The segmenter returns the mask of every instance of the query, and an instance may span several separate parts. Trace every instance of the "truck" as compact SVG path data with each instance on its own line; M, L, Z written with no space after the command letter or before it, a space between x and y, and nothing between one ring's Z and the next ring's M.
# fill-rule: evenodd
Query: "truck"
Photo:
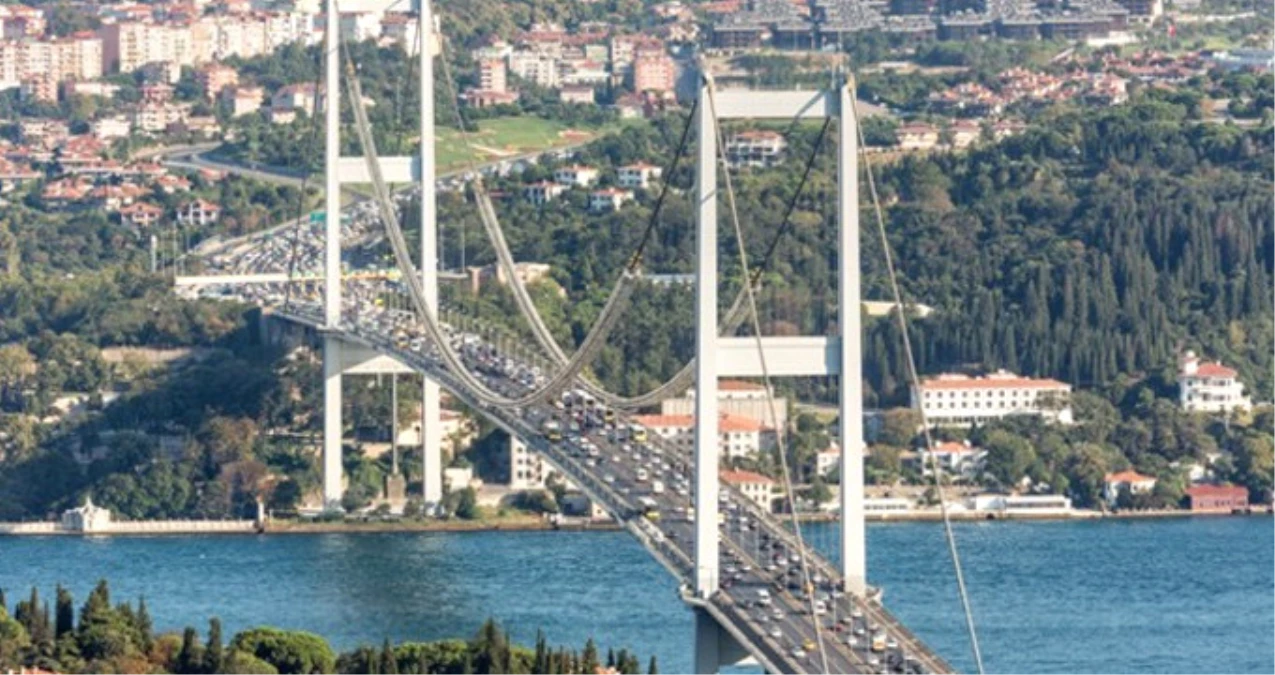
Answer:
M871 643L871 650L874 652L884 652L886 649L887 638L884 632L878 632L873 635Z
M651 486L651 492L654 494L663 494L665 490L665 484L660 480L653 480Z

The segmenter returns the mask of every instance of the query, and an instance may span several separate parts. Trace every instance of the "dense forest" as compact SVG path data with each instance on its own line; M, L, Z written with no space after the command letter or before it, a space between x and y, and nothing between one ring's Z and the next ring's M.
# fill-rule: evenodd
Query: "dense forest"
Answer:
M478 673L593 674L603 667L619 673L659 672L654 655L643 668L638 656L625 649L609 649L604 657L590 638L581 650L550 646L539 631L533 649L519 645L491 618L469 640L459 639L392 644L387 638L380 647L364 646L339 654L320 636L306 632L264 627L246 629L225 641L220 620L211 618L205 640L194 627L187 627L180 633L157 633L144 599L112 605L110 588L104 579L97 584L77 614L72 593L58 585L52 609L33 587L28 597L16 602L11 614L0 590L0 668L7 672L28 668L65 673L173 673L177 675L363 673Z

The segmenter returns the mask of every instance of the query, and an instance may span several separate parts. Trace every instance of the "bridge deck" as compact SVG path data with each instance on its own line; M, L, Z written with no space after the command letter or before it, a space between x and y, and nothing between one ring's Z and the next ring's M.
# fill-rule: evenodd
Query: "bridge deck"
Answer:
M724 586L703 605L769 672L824 672L817 650L796 650L817 640L814 621L822 620L828 672L952 672L952 668L895 619L878 601L830 592L827 615L811 617L808 600L787 588L797 544L792 532L740 494L723 485L730 502L722 529ZM515 409L487 406L473 399L436 357L427 352L398 348L386 335L344 331L340 337L389 354L429 376L495 424L527 443L627 528L687 589L693 582L693 523L686 516L693 494L668 489L657 495L636 473L642 464L636 453L624 453L621 444L611 442L601 433L587 436L600 449L600 458L589 459L583 449L569 441L549 442L541 433L542 423L557 412L549 405ZM688 474L693 463L685 450L672 448L652 437L652 443L668 463L667 472ZM841 577L833 565L808 547L813 574L823 578L822 590L839 589ZM315 329L323 327L319 307L293 307L289 313L276 315ZM506 396L523 393L525 388L512 380L492 377L488 383ZM663 517L653 521L641 516L637 499L644 497L655 501ZM869 647L872 635L879 631L888 636L887 650L874 652Z

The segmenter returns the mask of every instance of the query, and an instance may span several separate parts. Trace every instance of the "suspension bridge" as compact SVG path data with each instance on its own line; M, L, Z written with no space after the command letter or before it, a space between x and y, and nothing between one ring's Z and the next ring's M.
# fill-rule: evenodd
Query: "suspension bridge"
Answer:
M775 673L940 673L953 669L885 609L880 592L867 584L864 510L860 311L838 311L836 336L763 336L757 313L756 291L770 254L754 267L748 262L720 125L721 120L821 120L819 146L829 132L836 135L838 234L837 307L859 307L859 153L861 135L847 78L841 75L827 89L806 91L719 91L705 72L667 176L687 154L693 154L696 215L694 357L673 379L640 396L619 396L584 376L637 289L643 252L657 225L668 182L664 184L641 243L619 275L601 314L580 345L572 350L555 342L519 276L479 170L469 172L478 215L537 349L535 356L481 339L440 313L434 115L435 59L444 43L428 0L418 0L419 36L420 148L413 156L382 157L375 147L357 73L335 20L328 20L321 69L328 102L319 116L325 140L325 214L339 214L342 183L371 183L372 207L398 268L389 272L342 269L343 218L329 217L313 227L322 230L322 243L300 241L303 219L299 213L286 271L255 269L181 280L180 286L255 286L251 296L271 318L322 343L324 396L322 458L324 503L338 510L342 496L342 376L351 374L416 373L422 375L423 498L428 506L443 500L440 395L443 389L544 459L633 535L680 582L682 600L695 610L695 671L716 672L723 666L750 662ZM840 556L835 565L804 541L791 502L788 523L719 478L718 379L726 377L776 378L798 376L839 378ZM694 447L680 448L654 436L645 443L628 445L606 434L561 435L545 431L565 421L561 394L576 391L615 415L621 429L628 413L694 389ZM719 309L719 208L723 203L739 255L742 286L724 314ZM388 185L415 183L419 193L419 258L413 259L402 228L399 204ZM342 107L336 103L344 90L362 155L341 156ZM315 249L317 271L298 270L297 246ZM779 433L786 496L793 499L792 479ZM438 58L453 104L457 101L447 58ZM654 489L652 471L679 489ZM338 0L327 0L327 17L339 16ZM769 251L787 230L791 207ZM800 192L810 174L814 154L802 174ZM401 299L386 305L386 293Z

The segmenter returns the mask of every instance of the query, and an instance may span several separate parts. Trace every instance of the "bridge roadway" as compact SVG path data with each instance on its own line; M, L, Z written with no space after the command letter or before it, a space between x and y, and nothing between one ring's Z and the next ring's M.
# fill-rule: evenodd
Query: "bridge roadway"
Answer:
M550 404L513 409L485 405L470 396L445 367L427 340L422 351L400 348L389 338L396 328L390 319L371 319L386 322L356 332L342 331L341 338L389 354L436 380L464 402L543 455L554 468L580 486L588 496L618 520L681 582L683 599L707 612L769 672L825 672L818 650L804 648L816 642L814 619L824 621L823 640L827 656L827 673L953 673L949 665L920 642L875 599L854 598L839 591L838 571L825 559L809 549L810 573L829 609L826 615L811 617L809 603L796 580L797 542L791 531L729 486L723 486L725 523L722 528L722 588L705 602L692 596L694 527L686 509L693 503L688 479L693 461L685 450L672 448L652 435L648 453L624 452L622 443L609 441L604 431L596 428L552 444L541 434L542 422L560 413ZM275 315L323 331L321 308L307 303ZM523 393L527 388L509 377L487 374L487 385L507 395ZM653 521L642 516L637 499L647 496L656 502L662 517ZM652 493L650 483L637 478L641 467L668 486L661 494ZM870 651L871 638L878 631L888 636L886 651ZM585 441L598 449L598 458L589 457L584 447ZM762 589L769 593L769 601L762 601Z

